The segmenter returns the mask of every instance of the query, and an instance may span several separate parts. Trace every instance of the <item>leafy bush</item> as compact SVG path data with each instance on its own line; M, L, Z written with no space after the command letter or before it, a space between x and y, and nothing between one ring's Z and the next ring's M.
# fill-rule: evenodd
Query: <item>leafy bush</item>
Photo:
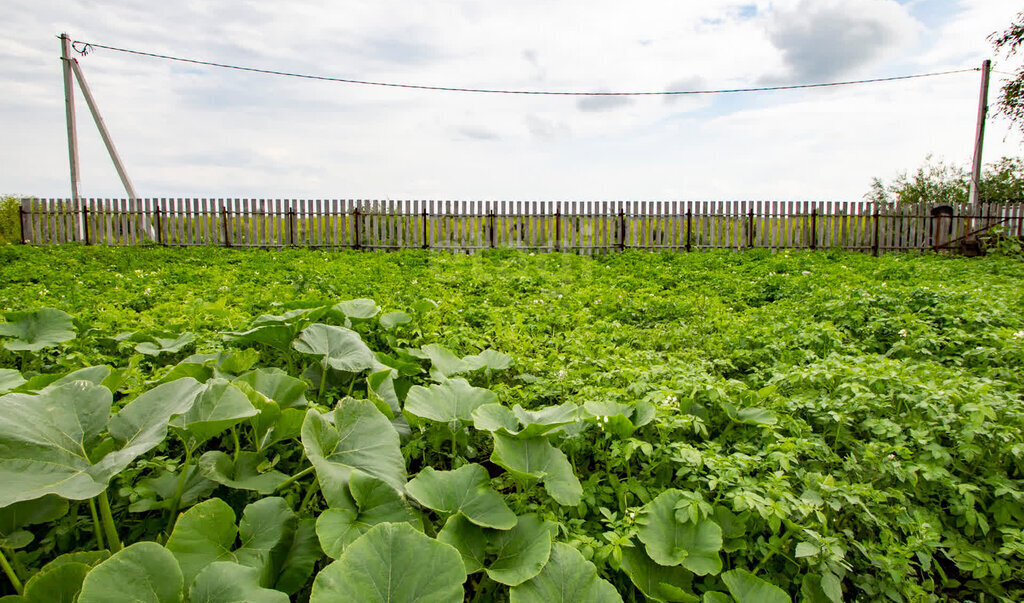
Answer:
M21 222L19 211L19 201L13 197L0 197L0 245L4 245L22 242Z
M964 204L969 202L970 175L969 170L957 165L934 160L930 155L924 164L911 175L902 172L893 182L886 184L878 177L873 180L870 192L865 195L866 200L887 205L904 203L953 204ZM1024 201L1024 158L1013 158L1005 157L996 162L986 165L982 172L979 198L986 203L1017 202Z

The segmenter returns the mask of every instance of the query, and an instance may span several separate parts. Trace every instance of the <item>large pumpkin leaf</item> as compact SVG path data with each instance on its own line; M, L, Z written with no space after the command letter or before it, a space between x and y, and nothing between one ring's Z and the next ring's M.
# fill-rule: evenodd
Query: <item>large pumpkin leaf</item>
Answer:
M206 383L193 404L187 410L170 421L170 426L182 433L190 448L194 449L203 443L247 418L255 415L259 412L239 388L222 379L211 379Z
M199 458L199 470L203 476L217 483L236 489L253 490L263 494L270 494L288 477L284 474L275 470L260 472L258 466L266 460L262 454L244 451L239 453L236 461L222 451L208 451Z
M360 471L353 471L349 479L350 498L335 498L336 505L320 514L316 522L316 533L324 552L333 559L337 559L351 543L374 526L381 523L407 523L418 527L420 520L393 487Z
M310 599L311 603L355 602L362 603L415 601L426 603L460 603L464 597L463 583L466 576L460 556L455 549L417 531L408 524L383 523L375 526L350 545L340 558L323 569L315 578Z
M473 413L473 419L476 429L500 433L522 439L534 438L556 431L566 425L577 422L579 418L579 408L571 402L556 406L551 406L532 411L526 410L518 404L511 409L499 404L489 404L478 407Z
M657 564L646 554L640 545L622 549L621 568L641 592L648 598L656 601L698 603L700 599L692 593L692 572L678 565L668 567Z
M469 370L477 370L485 368L490 371L505 370L511 366L512 362L512 357L507 354L499 352L489 349L485 349L478 354L467 356L462 359Z
M497 394L487 389L474 387L462 378L447 381L427 387L413 386L406 395L405 410L413 415L430 420L457 426L461 423L469 423L473 421L473 411L483 405L497 402Z
M334 412L322 415L314 410L308 412L303 424L301 438L306 455L314 466L323 493L330 506L341 506L349 497L348 483L353 470L359 470L388 484L397 490L402 490L406 481L406 471L397 433L385 416L368 400L344 399Z
M33 352L65 342L75 338L74 326L72 317L61 310L47 308L31 312L14 312L5 314L6 322L0 324L0 337L11 337L15 339L4 342L3 347L11 351L28 351Z
M497 582L511 586L519 584L537 575L548 561L551 549L551 531L548 524L532 513L519 517L515 526L509 530L489 531L488 554L495 556L485 564L485 570L489 577Z
M139 343L135 347L135 351L145 355L153 356L157 356L161 354L173 354L180 351L190 344L195 341L195 335L190 332L184 332L176 336L170 335L163 337L154 335Z
M157 603L181 603L184 599L184 583L182 573L174 556L167 549L153 542L139 542L123 549L91 570L86 576L78 599L79 603L135 603L142 601Z
M552 445L544 436L522 439L495 431L493 435L494 449L490 458L495 463L522 479L539 479L554 500L562 505L577 505L582 498L582 487L564 453Z
M195 464L188 466L185 470L185 478L180 496L178 498L178 487L181 482L181 472L161 471L154 476L140 480L135 487L135 492L143 496L128 507L131 512L143 512L158 509L169 509L174 506L176 500L178 509L184 509L189 507L199 500L207 498L217 486L217 483L204 477Z
M189 591L190 603L288 603L289 599L288 595L281 591L260 587L259 571L253 568L230 562L215 562L210 565L197 576Z
M306 407L307 403L304 394L307 388L306 382L290 376L285 372L276 368L260 368L248 372L234 379L234 383L245 383L267 398L275 402L281 409Z
M474 573L483 569L492 580L508 585L519 584L537 575L547 562L551 548L551 525L532 514L519 517L515 526L507 531L484 528L471 523L461 513L450 516L437 539L456 548L461 556L467 573Z
M177 560L185 585L191 585L196 576L211 563L218 561L236 561L232 553L237 537L234 512L228 504L217 498L212 498L196 505L178 517L173 530L166 544L166 548Z
M360 298L340 302L332 308L341 312L349 319L359 319L364 320L372 318L380 312L380 307L371 299Z
M373 368L376 358L357 332L343 327L315 323L303 330L291 346L301 353L319 357L323 366L328 366L336 370L357 373Z
M563 543L554 543L548 562L540 573L528 581L510 588L510 603L567 603L581 601L598 603L607 602L622 602L622 598L612 584L598 577L596 567L588 561L573 547Z
M437 471L430 467L423 468L406 486L407 492L421 504L433 510L448 513L460 512L472 522L480 526L506 530L516 525L516 516L508 507L501 496L490 487L490 476L483 466L476 464L469 464L451 471Z
M711 519L701 519L695 523L691 521L681 522L676 518L676 507L684 497L680 490L668 489L647 504L635 522L640 526L637 534L646 547L648 553L655 562L666 566L681 565L698 575L715 574L721 571L722 564L719 552L722 547L722 529Z
M274 588L290 595L296 593L305 586L313 572L315 565L323 555L317 537L314 519L300 519L286 548L279 549L279 555L275 556L277 578Z
M102 492L111 478L125 468L136 455L128 452L108 461L115 453L111 453L99 464L92 464L87 452L97 444L109 418L112 396L108 389L85 382L74 382L36 395L10 394L0 397L0 488L0 507L50 494L76 500L90 498Z
M27 380L16 370L12 369L0 368L0 394L5 394L24 384Z
M278 570L277 560L291 544L291 538L297 524L297 517L285 499L278 497L267 497L250 504L244 509L238 530L240 545L234 553L238 563L255 568L260 571L262 586L273 586L277 580Z
M47 564L32 576L25 585L23 595L19 597L10 597L10 603L75 603L85 577L94 566L109 558L110 554L106 551L88 551L61 555ZM7 603L9 598L4 596L0 601Z
M441 381L450 376L468 371L469 367L465 362L451 351L442 345L438 344L429 344L421 347L419 351L431 361L431 374L437 380Z
M778 586L757 577L746 569L737 568L722 573L721 577L729 591L738 603L791 603L791 597Z
M54 521L67 514L69 506L67 500L52 494L37 499L18 502L0 509L0 537L7 536L27 526Z

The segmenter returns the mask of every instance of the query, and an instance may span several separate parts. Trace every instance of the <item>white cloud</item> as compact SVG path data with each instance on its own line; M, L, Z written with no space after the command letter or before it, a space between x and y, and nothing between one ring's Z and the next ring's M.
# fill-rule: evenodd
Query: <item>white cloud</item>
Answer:
M145 195L442 198L860 198L872 178L915 168L929 152L962 163L970 157L978 79L970 75L835 90L696 97L533 97L432 92L314 82L165 62L98 49L80 61L137 188ZM656 0L638 5L609 0L524 0L513 3L425 0L419 2L306 0L284 3L195 0L171 3L55 0L47 3L17 3L6 9L6 34L0 42L0 127L8 144L0 145L0 192L54 196L67 194L67 156L57 34L66 28L77 38L118 46L266 68L368 80L511 89L655 91L748 86L764 78L827 79L849 73L859 77L973 66L990 53L985 35L1008 25L1018 7L1008 0L963 0L948 14L918 21L916 8L887 0L740 2L713 0L697 3ZM120 195L119 183L79 95L83 191L90 195ZM997 121L989 128L986 157L1019 153L1018 138Z

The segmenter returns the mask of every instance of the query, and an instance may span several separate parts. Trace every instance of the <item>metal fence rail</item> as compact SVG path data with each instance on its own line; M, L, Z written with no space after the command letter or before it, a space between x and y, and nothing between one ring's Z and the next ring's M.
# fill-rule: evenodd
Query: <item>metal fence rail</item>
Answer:
M171 246L279 247L298 246L313 248L387 250L423 248L470 252L481 249L505 247L541 251L566 251L589 254L630 249L691 251L709 249L841 249L873 253L951 248L997 225L1009 236L1024 236L1024 203L985 204L972 211L966 206L945 206L945 211L922 204L885 206L873 203L748 201L629 202L412 201L237 199L184 199L150 198L133 201L125 199L23 199L20 208L23 243L39 245L79 242L91 245L157 244Z

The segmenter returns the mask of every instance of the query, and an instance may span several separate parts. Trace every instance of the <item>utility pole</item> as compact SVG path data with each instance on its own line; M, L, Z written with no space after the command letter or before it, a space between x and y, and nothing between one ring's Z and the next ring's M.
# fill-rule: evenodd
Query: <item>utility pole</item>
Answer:
M982 157L985 123L987 115L987 102L991 61L987 59L982 62L981 73L981 83L977 124L969 192L969 200L972 212L976 213L979 209L980 185L982 162Z
M79 199L79 190L80 180L74 100L74 90L72 78L71 56L71 40L65 32L59 36L61 43L62 56L61 54L65 98L66 118L68 137L68 144L72 198L76 203Z

